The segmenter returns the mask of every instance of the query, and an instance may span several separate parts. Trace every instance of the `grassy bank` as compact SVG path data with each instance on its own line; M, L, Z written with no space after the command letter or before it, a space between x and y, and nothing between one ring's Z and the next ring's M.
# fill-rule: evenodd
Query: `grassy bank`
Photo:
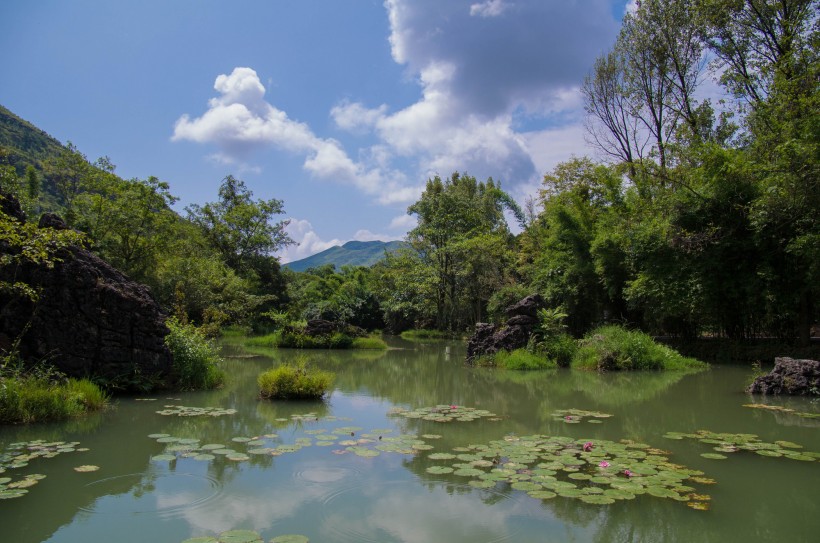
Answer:
M33 373L29 374L13 371L5 371L0 374L0 423L9 424L30 423L62 420L80 416L101 409L108 404L108 398L101 388L87 379L60 378L54 373Z

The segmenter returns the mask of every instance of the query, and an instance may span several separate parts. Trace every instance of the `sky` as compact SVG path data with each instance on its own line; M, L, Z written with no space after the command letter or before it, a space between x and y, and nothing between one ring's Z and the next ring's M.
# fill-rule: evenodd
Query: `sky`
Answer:
M116 173L127 179L155 176L169 183L180 213L188 205L215 201L221 180L229 174L243 180L256 198L283 200L289 235L299 243L278 254L285 263L351 240L401 240L416 220L405 211L420 195L428 178L463 172L485 181L490 176L520 203L535 193L544 174L571 156L596 156L585 140L580 86L596 58L612 46L629 3L625 0L224 0L3 0L0 4L0 49L5 53L0 78L0 104L64 143L71 142L92 161L106 155L117 166Z

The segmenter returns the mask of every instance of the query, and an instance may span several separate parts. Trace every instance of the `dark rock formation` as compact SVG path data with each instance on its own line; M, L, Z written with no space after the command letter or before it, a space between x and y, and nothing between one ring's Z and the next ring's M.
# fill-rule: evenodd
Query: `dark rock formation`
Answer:
M319 336L329 335L337 331L337 327L336 323L322 319L313 319L308 321L304 330L305 334L312 337Z
M37 301L10 292L0 292L0 348L11 346L19 337L18 352L27 363L47 362L69 376L94 378L104 384L126 389L152 383L159 384L172 370L172 357L163 340L169 332L165 324L165 316L145 285L133 281L98 257L81 247L72 247L58 252L59 261L52 267L25 261L19 264L0 267L0 281L21 281L38 291ZM56 215L41 218L41 224L61 229L66 225ZM13 198L4 197L3 211L19 220L22 214L13 214ZM0 246L0 252L13 252L14 248Z
M545 302L541 296L536 294L526 297L505 310L505 314L509 317L505 324L501 326L485 323L477 323L473 336L467 342L467 361L471 363L481 356L494 354L501 350L510 351L525 347L529 342L533 329L538 322L537 313L538 309L545 307Z
M813 360L804 360L781 357L775 359L775 366L769 374L757 377L747 390L752 393L769 394L810 395L820 395L820 362Z

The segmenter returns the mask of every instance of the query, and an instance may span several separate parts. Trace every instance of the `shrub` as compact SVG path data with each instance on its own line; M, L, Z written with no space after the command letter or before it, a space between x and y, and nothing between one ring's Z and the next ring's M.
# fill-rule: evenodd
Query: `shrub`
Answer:
M540 354L536 354L524 349L517 349L511 352L505 351L499 351L494 356L495 365L498 367L513 370L529 370L552 369L557 367L555 361L551 360Z
M47 375L35 374L27 374L19 372L4 372L0 377L0 423L31 423L65 419L82 415L88 412L103 408L108 402L107 396L97 385L86 379L54 379L58 374L51 372Z
M564 368L569 367L578 348L578 342L568 334L561 334L544 339L540 342L537 351L542 353L550 360L555 362L558 367Z
M260 390L260 397L268 399L320 399L331 385L334 378L333 374L325 371L308 369L305 363L295 365L283 365L260 374L257 380Z
M173 316L166 323L170 331L169 335L165 337L165 342L171 352L173 360L172 386L182 390L213 389L223 384L225 377L225 373L218 365L221 360L212 342L199 330L191 324L182 324Z
M649 336L641 332L628 330L616 325L607 325L594 330L583 339L572 361L572 367L600 371L623 370L681 370L707 367L704 363L692 358L685 357L669 347L657 343Z

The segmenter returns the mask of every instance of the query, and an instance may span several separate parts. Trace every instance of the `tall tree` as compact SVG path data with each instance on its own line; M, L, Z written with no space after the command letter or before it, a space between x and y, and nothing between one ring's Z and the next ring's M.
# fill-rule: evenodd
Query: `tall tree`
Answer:
M219 251L226 263L240 274L247 272L255 257L265 257L294 242L284 230L289 221L273 222L273 216L284 213L283 202L277 199L263 200L254 200L252 192L245 186L244 182L229 175L223 179L219 191L219 200L202 206L195 204L187 207L188 218L199 227L210 244Z

